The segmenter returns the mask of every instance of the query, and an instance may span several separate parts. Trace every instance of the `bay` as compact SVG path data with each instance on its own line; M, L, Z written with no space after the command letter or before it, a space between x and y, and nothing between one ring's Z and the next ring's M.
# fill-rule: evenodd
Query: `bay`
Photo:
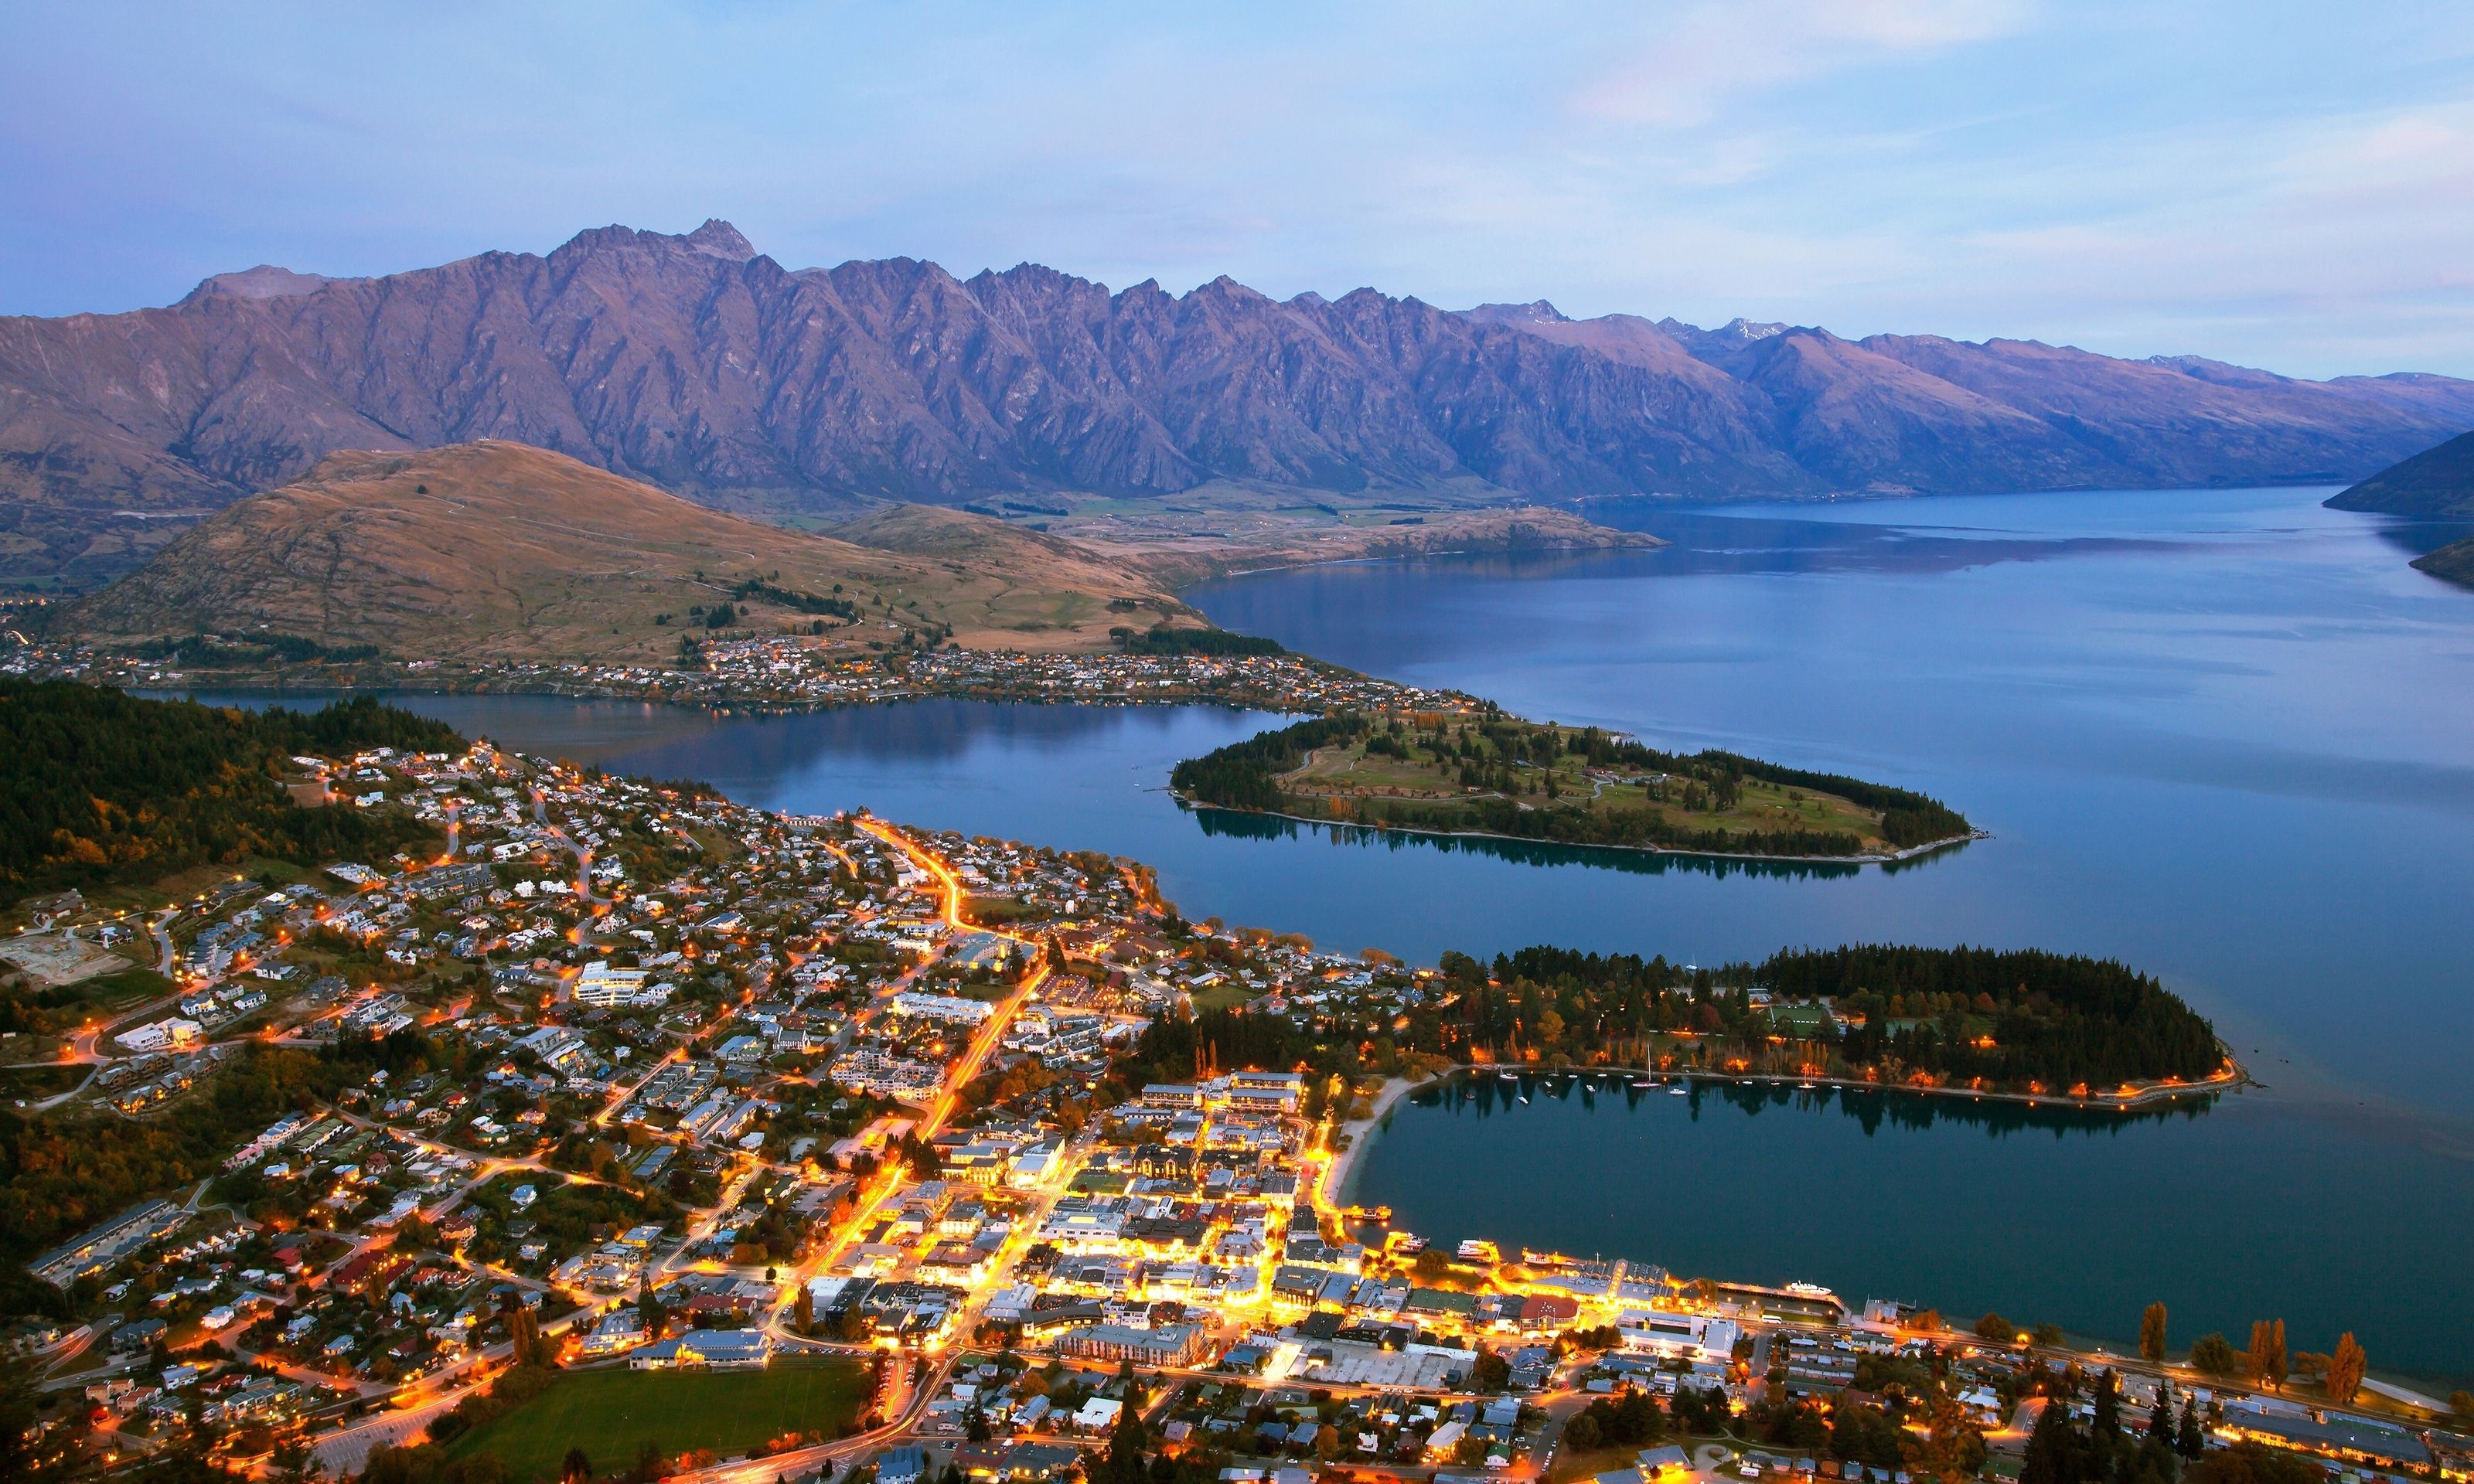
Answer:
M2295 1349L2328 1352L2341 1331L2355 1331L2381 1370L2430 1377L2441 1394L2470 1377L2462 1317L2474 1310L2474 1274L2462 1259L2474 1198L2459 1163L2265 1098L2226 1098L2205 1112L2140 1115L2045 1113L1934 1095L1705 1086L1686 1098L1613 1082L1598 1090L1534 1078L1515 1085L1487 1075L1418 1092L1394 1105L1354 1183L1358 1202L1394 1207L1396 1224L1446 1244L1467 1237L1662 1264L1678 1274L1770 1283L1820 1281L1853 1302L1882 1296L1936 1306L1960 1328L1988 1312L2128 1347L2148 1302L2167 1302L2175 1349L2211 1330L2244 1344L2252 1319L2284 1317Z
M1141 858L1188 915L1308 933L1327 948L1384 947L1418 960L1547 942L1710 962L1860 939L2028 945L2114 955L2159 974L2213 1018L2264 1084L2197 1118L2004 1135L1952 1117L1867 1120L1796 1104L1680 1120L1662 1096L1642 1114L1469 1119L1407 1104L1366 1154L1365 1182L1414 1230L1637 1257L1727 1278L1802 1278L2126 1340L2140 1304L2164 1298L2183 1337L2281 1312L2314 1350L2355 1328L2380 1369L2472 1376L2463 1239L2474 1219L2474 596L2410 570L2407 558L2463 532L2320 510L2320 490L2003 495L1697 512L1632 503L1589 513L1673 539L1664 551L1346 565L1233 579L1189 595L1216 620L1372 673L1487 695L1528 716L1609 725L1668 747L1715 746L1926 789L1995 831L1993 839L1902 869L1775 866L1489 842L1437 842L1180 809L1161 790L1172 763L1277 722L1218 707L1136 708L934 702L791 716L725 715L636 704L496 696L400 698L477 735L631 772L707 778L747 802L803 812L865 804L889 818Z

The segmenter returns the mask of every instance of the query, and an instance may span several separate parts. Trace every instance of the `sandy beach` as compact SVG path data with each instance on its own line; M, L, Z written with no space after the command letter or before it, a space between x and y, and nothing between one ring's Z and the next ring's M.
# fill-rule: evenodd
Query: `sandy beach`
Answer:
M1332 1157L1322 1177L1322 1206L1342 1208L1354 1202L1354 1185L1362 1156L1371 1135L1395 1103L1401 1097L1419 1088L1433 1085L1433 1077L1419 1083L1397 1077L1388 1080L1373 1101L1369 1117L1345 1123L1340 1131L1350 1137L1349 1147Z

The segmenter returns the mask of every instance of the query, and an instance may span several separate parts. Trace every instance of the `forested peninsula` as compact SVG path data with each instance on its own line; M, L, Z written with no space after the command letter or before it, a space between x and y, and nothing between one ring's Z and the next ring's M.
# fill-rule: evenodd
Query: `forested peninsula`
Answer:
M1787 768L1727 752L1669 753L1596 729L1533 723L1492 711L1483 715L1379 716L1352 713L1324 716L1265 732L1176 765L1171 789L1191 803L1376 827L1447 834L1486 834L1574 845L1785 858L1883 860L1970 839L1976 832L1964 816L1927 795L1842 776Z
M1302 1065L1331 1076L1441 1071L1456 1065L1637 1068L1653 1072L1778 1076L2051 1098L2122 1098L2146 1090L2227 1085L2241 1074L2207 1020L2151 977L2115 961L2040 951L1856 945L1829 950L1785 949L1759 963L1691 969L1662 959L1535 946L1485 962L1446 952L1427 1003L1382 1025L1333 1021L1303 1028L1287 1017L1223 1009L1153 1021L1136 1050L1129 1086L1192 1077L1197 1066Z

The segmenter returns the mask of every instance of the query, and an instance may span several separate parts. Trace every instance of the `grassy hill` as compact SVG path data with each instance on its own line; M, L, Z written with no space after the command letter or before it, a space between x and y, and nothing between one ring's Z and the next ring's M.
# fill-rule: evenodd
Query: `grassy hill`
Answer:
M2474 538L2439 548L2414 561L2411 565L2433 576L2470 588L2474 588Z
M2336 509L2437 518L2474 518L2474 433L2467 433L2413 456L2340 492L2324 503Z
M395 658L667 662L685 633L715 636L792 632L857 648L948 633L966 647L1101 649L1128 610L1186 612L1140 569L1079 545L952 512L883 513L856 536L883 535L887 546L798 531L718 512L538 447L487 441L415 453L335 453L298 482L237 503L180 537L139 570L69 609L60 622L73 636L111 646L165 644L206 634L279 647L285 659L375 653Z

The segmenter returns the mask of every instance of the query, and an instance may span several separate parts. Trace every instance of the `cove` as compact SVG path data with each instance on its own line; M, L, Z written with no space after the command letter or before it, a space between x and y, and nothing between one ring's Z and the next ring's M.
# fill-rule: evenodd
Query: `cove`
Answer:
M1605 1081L1457 1077L1395 1102L1353 1170L1354 1200L1393 1208L1395 1225L1439 1242L1484 1236L1502 1245L1657 1262L1682 1277L1827 1283L1852 1302L1878 1295L1936 1306L1960 1328L1991 1309L2021 1325L2054 1322L2073 1333L2123 1341L2149 1302L2167 1302L2177 1350L2211 1329L2242 1339L2255 1318L2285 1317L2297 1346L2323 1352L2347 1328L2364 1337L2376 1365L2462 1384L2470 1372L2461 1320L2474 1309L2474 1276L2462 1259L2474 1195L2458 1163L2429 1152L2397 1150L2332 1184L2330 1174L2359 1152L2366 1132L2253 1095L2146 1113L2080 1113L1902 1093L1699 1084L1688 1097Z

